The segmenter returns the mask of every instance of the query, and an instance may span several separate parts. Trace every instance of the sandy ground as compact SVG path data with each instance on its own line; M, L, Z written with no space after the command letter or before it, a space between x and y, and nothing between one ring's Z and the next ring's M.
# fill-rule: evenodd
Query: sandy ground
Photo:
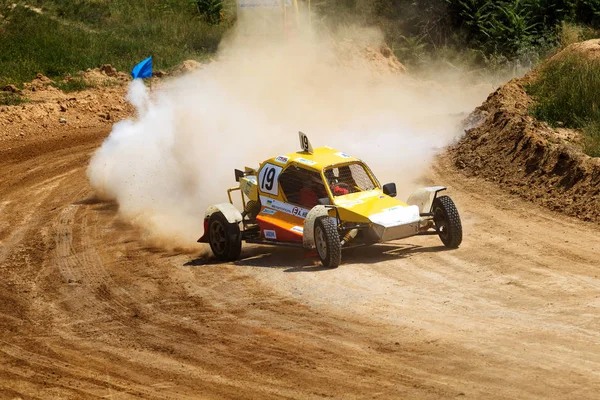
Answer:
M419 237L344 253L344 264L335 270L324 270L298 250L246 246L241 262L220 265L193 254L172 254L142 244L137 231L117 218L117 205L96 200L85 176L87 161L109 131L105 127L34 137L0 142L0 380L0 399L70 399L93 398L123 399L252 398L447 398L496 399L600 398L600 226L554 214L501 192L478 178L463 178L442 158L424 180L448 184L464 220L465 240L459 250L446 251L437 237Z

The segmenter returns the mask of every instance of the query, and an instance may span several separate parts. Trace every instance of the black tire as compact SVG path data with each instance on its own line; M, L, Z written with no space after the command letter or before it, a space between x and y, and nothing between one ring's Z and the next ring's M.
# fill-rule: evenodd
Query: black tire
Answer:
M208 225L209 235L209 244L216 258L220 261L233 261L239 258L241 251L241 233L238 224L229 223L222 212L215 212L209 219Z
M447 196L441 196L436 198L432 205L432 209L436 230L441 240L446 247L453 248L458 248L462 241L462 226L460 217L457 209L451 198Z
M314 231L314 237L316 249L323 266L330 268L336 268L341 262L341 242L338 230L336 224L327 216L321 216L315 220Z

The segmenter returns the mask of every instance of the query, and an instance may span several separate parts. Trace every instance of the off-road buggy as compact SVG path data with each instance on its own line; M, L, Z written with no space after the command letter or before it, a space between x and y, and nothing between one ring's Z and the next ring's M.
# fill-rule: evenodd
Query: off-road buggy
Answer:
M310 250L315 248L324 267L335 267L340 264L342 249L379 243L419 235L438 235L445 246L456 249L462 242L462 228L459 213L450 197L438 195L447 188L440 186L422 188L413 193L405 203L396 199L396 186L393 182L382 186L364 162L347 154L328 147L313 149L306 135L300 133L301 151L268 159L256 169L246 167L244 171L235 170L235 178L239 185L228 190L229 202L211 206L206 212L204 222L204 234L197 242L208 242L217 260L232 261L240 257L242 242L260 244L300 247ZM240 191L243 210L239 211L234 205L232 195L233 191Z

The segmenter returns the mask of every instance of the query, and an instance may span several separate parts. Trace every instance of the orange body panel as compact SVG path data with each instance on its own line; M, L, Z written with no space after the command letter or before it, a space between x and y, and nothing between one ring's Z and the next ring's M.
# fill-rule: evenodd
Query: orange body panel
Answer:
M256 219L264 239L285 242L302 242L303 238L303 231L304 219L300 217L279 211L274 211L264 206ZM266 209L270 213L264 213Z

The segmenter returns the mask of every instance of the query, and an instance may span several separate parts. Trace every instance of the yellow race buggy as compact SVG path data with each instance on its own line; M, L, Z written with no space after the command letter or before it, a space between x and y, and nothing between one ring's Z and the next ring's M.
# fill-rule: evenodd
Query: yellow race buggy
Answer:
M462 242L462 227L458 210L450 197L438 195L447 188L441 186L422 188L413 193L405 203L396 199L396 186L393 182L382 186L364 162L345 153L328 147L313 149L308 137L300 132L301 151L268 159L256 169L235 170L235 178L239 185L228 190L229 202L211 206L206 212L204 222L204 234L197 242L208 242L217 260L232 261L240 257L242 242L261 244L302 247L308 250L315 248L324 267L335 267L340 264L342 249L373 244L419 235L438 235L445 246L456 249ZM231 193L240 190L243 207L242 212L234 206Z

